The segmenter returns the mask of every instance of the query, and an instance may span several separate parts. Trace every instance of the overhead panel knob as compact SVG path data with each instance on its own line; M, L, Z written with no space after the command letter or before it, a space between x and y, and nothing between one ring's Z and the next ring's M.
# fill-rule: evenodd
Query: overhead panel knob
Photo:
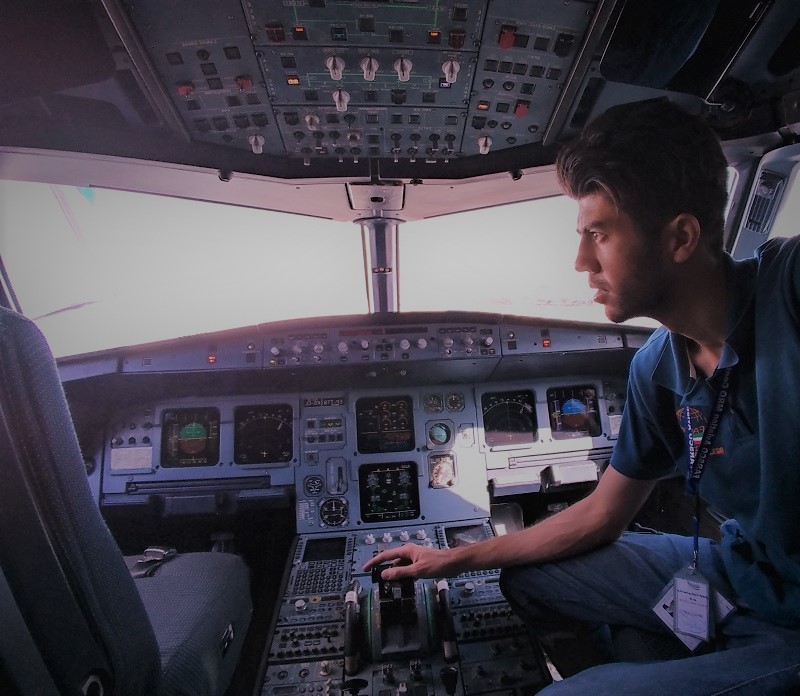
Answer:
M458 61L451 59L444 62L442 65L445 81L449 84L455 84L460 69L460 65Z
M406 351L410 348L411 344L409 340L404 338L400 340L399 345L401 349L401 350Z
M418 348L423 349L427 347L427 340L423 338L419 338L421 339L417 339L416 344Z
M248 137L248 141L254 154L263 154L263 146L265 142L265 138L259 134L254 134Z
M342 112L347 111L349 100L350 102L350 94L346 90L340 89L336 89L333 93L333 100L336 107L337 111Z
M349 349L348 343L344 341L340 341L337 346L337 350L343 355L347 353Z
M484 135L478 138L477 144L478 144L479 153L483 155L488 154L492 145L492 137Z
M397 74L400 82L409 82L412 67L412 63L408 58L402 57L394 61L393 67Z
M379 67L378 61L372 57L369 56L362 59L360 63L360 66L363 72L364 79L371 82L375 80L376 74Z
M325 64L329 71L332 80L338 81L342 79L345 62L340 56L328 56L326 59Z
M309 130L316 131L320 124L320 119L318 115L314 114L307 114L304 118L306 124Z

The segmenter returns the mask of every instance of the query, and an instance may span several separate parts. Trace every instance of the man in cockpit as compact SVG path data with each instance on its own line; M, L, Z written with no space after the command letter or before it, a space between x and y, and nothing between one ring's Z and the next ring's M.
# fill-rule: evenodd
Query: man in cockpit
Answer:
M800 483L800 430L795 422L800 405L800 238L767 241L751 260L735 261L722 249L728 166L716 135L702 121L664 100L614 107L559 151L556 170L565 192L579 203L576 271L585 272L610 321L649 316L663 324L637 353L631 364L626 407L611 461L592 494L557 514L519 532L452 549L437 550L411 544L379 553L366 567L393 561L383 579L406 577L453 577L464 571L500 567L502 591L542 643L566 680L551 687L556 693L629 694L800 694ZM688 493L698 506L701 496L730 519L722 524L720 544L705 538L625 532L661 477L682 474ZM686 649L676 660L641 663L618 663L610 633L621 625L671 637Z

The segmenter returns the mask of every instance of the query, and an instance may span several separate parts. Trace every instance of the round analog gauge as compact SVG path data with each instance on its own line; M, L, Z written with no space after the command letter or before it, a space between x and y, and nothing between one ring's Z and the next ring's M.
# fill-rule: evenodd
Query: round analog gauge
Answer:
M443 398L441 394L428 394L423 397L423 407L425 412L430 413L438 413L442 412L444 407Z
M431 443L436 446L441 446L446 444L450 441L452 434L451 428L445 423L438 422L431 425L428 430L428 438Z
M318 475L312 475L305 478L304 483L304 490L307 495L316 496L320 494L324 489L324 481L322 477Z
M459 412L465 409L465 399L463 394L459 392L453 392L447 396L446 403L448 411Z
M433 488L443 488L452 486L455 482L455 461L452 455L447 454L445 455L435 455L430 458L430 486Z
M321 522L326 525L331 526L340 526L346 523L348 518L348 506L346 500L341 498L329 498L321 502L319 509Z

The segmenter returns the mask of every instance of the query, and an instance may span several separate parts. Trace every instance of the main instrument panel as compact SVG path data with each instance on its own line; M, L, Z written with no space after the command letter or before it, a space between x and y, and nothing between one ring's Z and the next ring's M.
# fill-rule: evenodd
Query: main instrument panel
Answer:
M107 441L100 491L102 505L143 503L153 496L183 507L191 501L199 513L214 513L222 500L227 509L273 499L279 493L294 501L298 532L315 533L395 524L399 521L442 522L489 514L490 493L537 491L566 482L594 481L607 459L617 431L624 382L602 377L584 377L573 380L540 379L507 383L433 385L385 391L341 388L337 391L179 398L138 405L115 415Z
M488 514L491 496L540 491L576 483L596 481L617 435L622 412L628 360L645 333L502 323L458 324L413 324L247 330L236 335L182 340L173 346L136 349L116 363L123 379L135 384L150 374L177 386L157 398L125 399L113 413L94 484L101 505L137 505L159 501L164 514L231 512L243 505L293 504L298 533L311 534L395 524L399 520L436 524Z

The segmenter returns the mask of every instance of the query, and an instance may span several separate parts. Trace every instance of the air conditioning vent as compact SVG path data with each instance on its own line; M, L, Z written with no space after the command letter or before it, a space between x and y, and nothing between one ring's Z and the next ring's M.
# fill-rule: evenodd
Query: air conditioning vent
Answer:
M763 235L767 234L771 226L785 183L785 177L768 171L763 171L760 175L758 184L745 219L745 228L749 230Z

